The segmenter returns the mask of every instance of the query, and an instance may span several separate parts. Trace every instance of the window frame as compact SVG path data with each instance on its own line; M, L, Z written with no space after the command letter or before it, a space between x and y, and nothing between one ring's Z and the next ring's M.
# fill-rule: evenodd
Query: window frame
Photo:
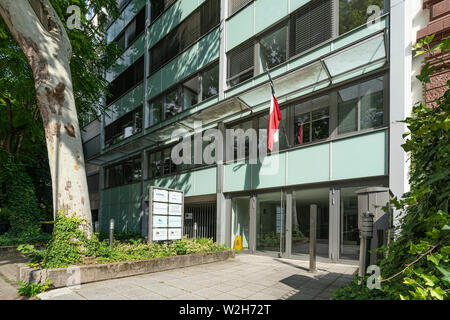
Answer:
M361 76L348 82L336 85L330 88L326 88L297 99L290 101L286 104L280 105L280 111L286 110L287 120L285 127L288 142L286 147L280 147L279 151L284 152L314 145L338 140L367 133L387 129L389 124L389 70L383 70L367 75ZM379 126L373 127L350 132L343 134L337 134L338 126L338 109L337 91L364 83L379 78L383 78L384 83L383 94L383 123ZM327 138L313 141L311 132L310 142L299 144L295 143L296 134L295 131L295 106L299 104L313 100L328 94L329 99L328 108L329 112L328 117L329 134ZM242 123L256 119L256 123L253 124L258 132L258 147L259 145L259 126L258 119L268 113L268 108L266 110L246 116L242 118L225 124L226 129L230 129ZM225 158L225 163L230 163L248 160L248 155L244 158L231 160ZM312 114L313 110L309 110L311 119L308 123L312 123ZM317 110L323 109L319 107Z
M104 143L105 149L112 146L138 134L142 132L143 103L141 105L123 115L106 126L104 128L105 132L104 139ZM133 125L133 133L129 136L119 141L113 142L120 136L124 135L124 131L125 125L130 123L134 124ZM120 126L121 130L120 133L118 132L107 138L106 135L106 128L113 125ZM131 120L126 123L122 124L121 121L126 117L131 115ZM137 115L141 113L140 117L141 121L139 121ZM136 124L140 123L140 129Z
M203 73L212 69L219 65L219 61L216 60L208 64L198 71L191 75L183 79L172 86L168 88L154 97L150 98L148 102L149 107L148 124L147 128L150 128L159 124L167 120L172 119L175 115L171 117L166 117L166 98L168 93L172 93L174 91L178 91L180 101L181 105L181 110L177 114L187 110L193 108L199 104L214 98L218 96L219 92L215 95L203 100L202 98L203 94L203 90L202 86L203 80ZM184 104L184 99L183 84L196 78L198 80L199 91L197 95L197 102L195 105L191 105L188 109ZM150 125L151 105L158 99L162 99L162 107L160 120L157 124Z
M244 42L238 45L234 48L226 52L227 60L227 77L226 82L228 90L252 80L265 72L264 65L262 70L260 70L260 39L272 33L277 29L285 25L287 26L286 60L283 62L269 69L270 70L274 69L295 59L302 55L303 55L326 43L335 39L339 36L335 31L336 26L334 25L336 21L332 21L330 28L331 37L328 39L308 49L291 56L291 22L294 16L306 6L310 5L310 1L287 15L279 21L268 27ZM254 48L253 76L238 83L231 86L231 81L245 73L251 71L252 67L230 78L230 64L229 55L234 51L235 51L253 41ZM336 0L329 0L330 2L332 16L335 15L339 15L338 10L335 5ZM336 20L338 25L339 19L333 19ZM315 2L320 0L311 0Z
M104 186L103 190L109 189L126 185L137 183L142 179L143 175L143 167L141 155L136 155L117 162L106 167L105 168L104 182ZM140 163L140 177L137 179L132 179L129 183L125 176L125 165L130 162L134 163L133 164L133 168L132 172L134 172L134 164ZM121 177L119 183L115 183L111 186L111 181L109 181L110 170L119 171L121 172ZM120 171L116 168L121 166Z
M388 90L389 85L388 78L389 80L388 73L385 73L365 78L360 79L361 81L355 81L340 87L335 90L336 96L338 93L338 91L353 87L358 85L357 108L357 128L356 130L343 133L339 134L338 130L339 124L338 111L339 113L339 105L337 97L335 98L336 104L336 118L335 135L338 137L344 137L351 136L363 132L369 131L387 126L389 121L389 112L388 97L389 93ZM361 129L361 102L362 98L361 93L361 84L374 80L382 77L383 81L383 90L381 91L383 94L383 117L381 125L378 126Z
M145 33L146 8L145 4L144 6L129 22L122 30L110 43L114 42L118 43L118 39L120 39L123 35L124 39L124 47L122 50L122 54L131 46L132 46L137 39L143 34ZM144 12L144 28L138 33L136 32L138 23L137 24L137 19L141 12ZM128 28L134 23L135 23L135 37L130 42L128 39L127 32Z
M162 63L159 63L153 70L152 67L153 63L149 63L148 70L148 77L156 73L167 65L173 60L179 56L197 43L206 36L211 33L211 31L220 26L220 0L206 0L200 5L177 25L165 35L155 43L148 50L150 61L152 61L152 50L158 46L162 46L160 56L167 56L167 52L164 52L166 45L162 45L164 40L165 41L168 39L173 39L177 38L178 44L177 53ZM180 49L181 42L178 38L179 29L182 24L186 22L198 13L199 32L199 36L196 40L184 47ZM201 23L202 19L201 15L202 9L211 1L219 1L219 21L203 34L201 30Z

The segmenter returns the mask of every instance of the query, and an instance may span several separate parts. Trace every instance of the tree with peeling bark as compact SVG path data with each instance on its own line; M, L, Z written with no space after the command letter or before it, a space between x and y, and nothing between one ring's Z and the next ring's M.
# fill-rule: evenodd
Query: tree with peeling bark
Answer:
M62 210L69 215L73 213L87 220L87 224L83 226L86 235L91 236L91 218L90 207L81 139L73 88L70 64L72 53L72 48L70 40L64 25L60 18L64 15L59 6L53 7L49 0L1 0L0 5L0 12L14 39L21 48L32 70L37 104L44 126L52 184L54 212ZM101 11L101 2L115 6L115 1L103 1L94 2ZM85 30L85 32L95 32L95 30ZM58 13L55 8L59 9Z

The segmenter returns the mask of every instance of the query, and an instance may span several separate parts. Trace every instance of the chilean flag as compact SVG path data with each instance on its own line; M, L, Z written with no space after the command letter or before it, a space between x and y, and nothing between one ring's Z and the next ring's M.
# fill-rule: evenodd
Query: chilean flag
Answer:
M269 73L268 72L272 93L271 101L269 119L268 134L268 138L267 147L271 152L273 148L273 144L279 142L279 124L281 120L281 114L278 102L275 96L274 85Z

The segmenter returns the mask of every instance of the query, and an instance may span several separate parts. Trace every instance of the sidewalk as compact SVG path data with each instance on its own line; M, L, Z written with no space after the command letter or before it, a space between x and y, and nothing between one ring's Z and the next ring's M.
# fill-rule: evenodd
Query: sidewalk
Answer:
M292 260L253 255L239 254L236 258L221 262L119 279L81 285L79 289L60 288L40 294L39 298L45 300L147 300L202 300L206 299L215 300L275 300L280 299L291 300L326 300L330 298L332 291L350 282L357 270L357 265L317 263L318 272L314 274L308 273L308 261Z
M22 257L16 256L2 256L0 259L0 300L22 299L23 298L18 296L17 291L18 287L16 279L16 269L17 271L16 264L18 263L22 263L26 260Z

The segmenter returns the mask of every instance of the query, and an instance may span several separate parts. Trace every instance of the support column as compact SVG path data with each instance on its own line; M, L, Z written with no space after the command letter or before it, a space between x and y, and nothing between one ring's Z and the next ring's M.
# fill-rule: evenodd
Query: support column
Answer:
M223 100L225 97L224 91L227 89L227 85L226 81L227 77L227 68L226 45L226 19L228 16L228 0L221 0L220 37L219 60L219 100Z
M409 190L408 174L409 170L409 162L408 157L401 146L405 141L402 136L407 130L406 124L398 121L404 120L410 114L412 107L412 87L411 83L412 69L412 55L411 46L414 42L412 28L411 1L397 0L392 0L390 8L390 101L389 123L390 121L389 144L389 188L396 197L400 197ZM396 226L398 223L398 216L399 212L394 212L394 219Z
M216 241L221 244L226 244L227 230L227 215L226 200L225 196L223 192L224 172L224 161L223 163L224 155L224 146L227 143L223 143L222 148L222 152L217 152L216 156L217 164L216 170L217 174L216 181L216 196L217 202L216 204L217 224ZM222 134L223 138L225 135L225 127L223 122L218 122L218 129Z
M310 207L310 227L309 248L309 259L310 257L309 272L313 273L317 271L316 266L316 239L317 217L317 205L315 204L311 204Z
M290 190L286 191L286 213L285 240L286 242L285 247L285 251L286 257L290 257L292 252L292 214L293 214L292 210L293 206L292 196L292 192L293 191Z
M256 249L256 210L257 204L256 195L252 195L250 198L249 219L249 249L250 253L255 253Z
M336 190L334 187L330 188L329 207L329 260L335 261L339 260L340 236L340 190Z

